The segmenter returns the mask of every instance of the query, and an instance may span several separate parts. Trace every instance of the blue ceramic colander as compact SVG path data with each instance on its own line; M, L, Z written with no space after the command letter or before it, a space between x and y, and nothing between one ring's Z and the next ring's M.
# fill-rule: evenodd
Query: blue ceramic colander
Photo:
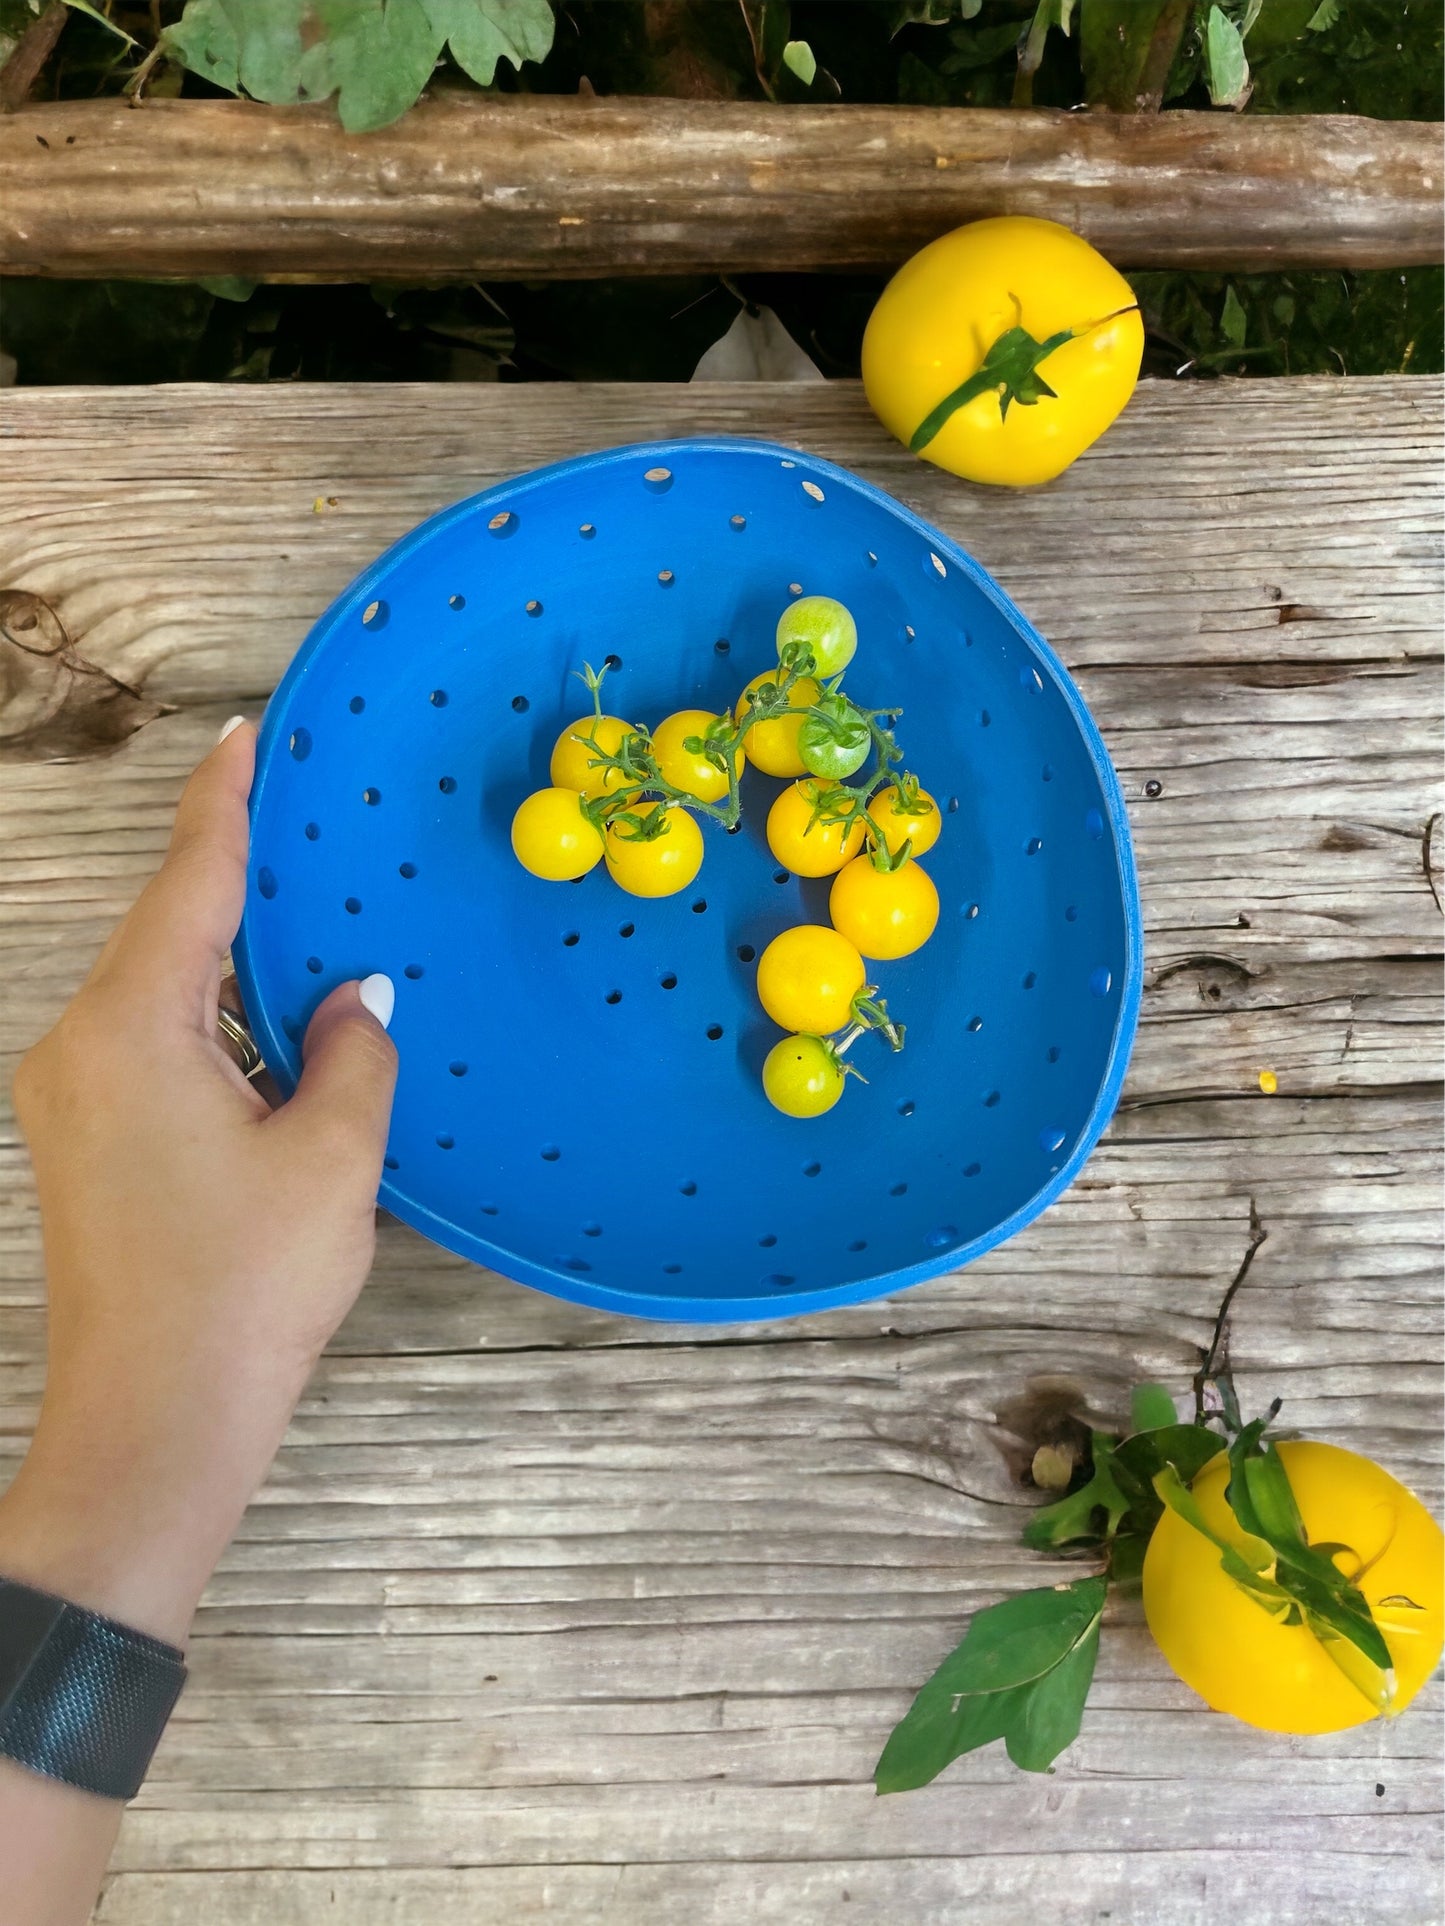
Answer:
M336 982L382 970L394 979L400 1072L381 1205L449 1249L560 1297L639 1315L693 1321L769 1318L871 1298L963 1264L1030 1222L1076 1175L1115 1107L1136 1022L1142 966L1137 890L1122 799L1102 742L1076 688L1046 645L974 560L890 497L828 463L767 443L721 439L639 445L576 459L495 488L430 519L370 567L318 621L265 712L253 798L250 885L235 963L258 1044L283 1090L294 1086L308 1014ZM777 1032L754 997L755 956L788 925L827 921L827 886L780 872L762 833L777 783L748 772L740 834L703 822L707 857L692 889L660 902L626 897L600 867L575 885L534 880L512 858L508 824L521 797L545 783L552 742L589 704L574 670L609 658L608 709L653 724L678 707L724 708L773 655L777 615L800 592L837 596L855 613L860 641L847 686L868 707L899 702L906 761L948 812L927 864L942 896L940 926L924 950L871 972L909 1033L901 1055L870 1035L853 1052L860 1071L832 1113L810 1123L781 1117L764 1100L758 1070Z

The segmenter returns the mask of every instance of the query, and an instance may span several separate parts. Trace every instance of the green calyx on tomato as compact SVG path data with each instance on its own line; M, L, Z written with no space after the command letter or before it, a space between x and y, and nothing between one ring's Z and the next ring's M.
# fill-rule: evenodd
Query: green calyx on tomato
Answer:
M921 453L959 409L991 390L998 394L1001 419L1006 419L1010 405L1035 406L1042 398L1057 399L1056 392L1038 372L1039 364L1065 344L1134 309L1125 307L1078 327L1062 329L1039 341L1020 324L1007 329L995 339L976 372L941 400L912 433L908 445L911 453Z
M834 782L840 782L855 774L867 760L873 743L873 734L868 718L843 695L829 690L813 706L799 731L798 752L810 774Z

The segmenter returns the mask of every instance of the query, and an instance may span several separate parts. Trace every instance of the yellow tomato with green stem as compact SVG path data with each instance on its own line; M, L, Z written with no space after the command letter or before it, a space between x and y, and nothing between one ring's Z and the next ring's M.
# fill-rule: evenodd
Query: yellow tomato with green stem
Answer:
M784 788L772 802L765 829L770 850L780 864L798 876L816 878L834 874L862 850L865 832L861 818L849 822L820 820L819 809L826 813L830 796L836 796L840 807L848 801L846 793L816 779L803 779Z
M870 800L868 813L890 854L897 857L907 843L912 856L923 855L936 844L941 830L941 814L936 800L911 777L905 777L881 790Z
M628 779L622 770L599 763L602 756L617 756L628 734L633 733L632 725L615 716L602 714L583 717L563 730L554 746L550 761L550 775L554 786L570 789L590 798L610 793L624 785Z
M1055 479L1108 428L1129 400L1137 381L1145 335L1136 299L1127 281L1089 243L1060 224L1032 217L1002 216L971 223L939 238L908 260L888 284L870 316L862 347L862 374L868 401L886 428L924 459L969 480L1012 486L1032 485Z
M538 878L555 881L574 880L589 872L604 855L603 836L585 810L583 797L569 787L551 787L534 792L519 805L511 826L512 849L523 867Z
M893 869L880 868L871 855L859 855L837 873L830 892L829 909L833 927L856 947L863 957L876 960L894 960L913 953L929 939L937 924L940 908L937 888L924 870L912 859Z
M867 990L865 966L856 946L831 927L799 924L771 940L757 962L756 986L759 999L768 1015L784 1030L828 1037L856 1020L855 1002Z
M607 869L613 880L626 892L646 899L673 895L693 882L702 864L704 849L701 831L693 817L678 804L661 805L645 800L628 804L609 819L602 839Z
M1143 1567L1143 1603L1150 1632L1172 1669L1213 1708L1268 1731L1301 1734L1327 1733L1362 1724L1377 1715L1377 1708L1335 1663L1310 1627L1273 1615L1223 1570L1220 1549L1176 1511L1166 1510L1152 1532ZM1283 1441L1277 1449L1310 1545L1330 1548L1334 1562L1362 1593L1393 1661L1394 1691L1387 1712L1403 1711L1433 1672L1445 1642L1445 1535L1418 1499L1379 1465L1353 1452L1319 1441ZM1225 1497L1230 1463L1221 1455L1195 1477L1190 1491L1209 1529L1231 1545L1242 1546L1246 1538Z
M811 677L799 677L789 689L785 708L778 714L761 716L748 727L742 743L747 759L765 774L777 777L800 777L808 772L799 750L799 737L808 712L821 696L820 684ZM738 701L735 713L738 724L746 723L755 706L755 695L765 683L780 686L779 672L759 674L747 684Z
M686 746L691 740L702 744L724 732L731 735L732 725L729 718L702 709L688 709L671 714L651 732L652 753L660 772L669 784L706 803L721 803L729 794L729 780L725 767L721 768L702 749L692 750ZM731 758L735 771L740 774L744 758L742 748L735 748Z

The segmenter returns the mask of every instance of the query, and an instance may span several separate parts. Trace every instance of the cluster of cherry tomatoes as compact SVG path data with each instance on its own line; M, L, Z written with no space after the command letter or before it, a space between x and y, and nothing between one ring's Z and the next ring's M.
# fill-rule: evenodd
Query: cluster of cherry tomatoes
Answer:
M751 679L731 712L679 710L651 731L602 711L602 673L586 668L582 676L593 698L593 713L564 728L550 759L551 786L527 796L512 819L512 847L524 869L547 880L573 880L603 862L616 883L634 896L662 897L687 888L699 872L704 852L699 813L732 829L741 815L739 781L745 760L766 775L790 779L769 810L766 839L779 864L801 877L834 877L829 898L831 926L801 925L775 938L758 961L757 990L765 1011L789 1033L769 1052L762 1078L768 1099L786 1115L817 1116L836 1103L853 1068L844 1054L865 1030L878 1029L896 1049L904 1036L868 979L865 963L908 956L930 938L940 913L936 887L915 859L937 842L941 821L937 803L899 764L903 760L891 727L898 709L864 710L842 692L842 675L857 649L856 625L848 609L832 598L809 595L789 605L777 624L778 666Z

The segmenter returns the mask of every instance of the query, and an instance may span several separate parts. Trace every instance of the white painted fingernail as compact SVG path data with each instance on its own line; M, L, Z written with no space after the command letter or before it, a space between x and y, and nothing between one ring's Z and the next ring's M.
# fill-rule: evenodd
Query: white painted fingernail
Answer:
M388 1027L394 1010L395 990L392 980L384 973L373 973L359 983L359 997L364 1007L384 1028Z
M246 719L243 715L235 715L225 722L220 731L217 739L218 743L226 740Z

